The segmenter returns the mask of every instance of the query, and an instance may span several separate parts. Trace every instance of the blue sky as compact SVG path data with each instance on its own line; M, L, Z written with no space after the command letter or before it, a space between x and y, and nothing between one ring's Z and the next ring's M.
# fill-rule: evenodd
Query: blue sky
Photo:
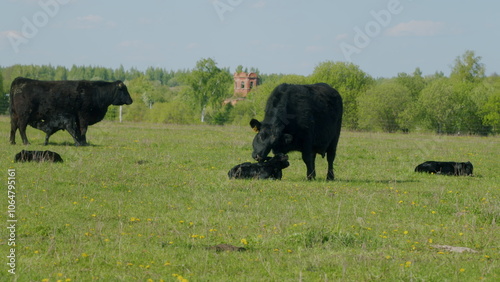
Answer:
M497 14L500 9L500 1L363 0L345 1L323 0L147 0L139 1L113 0L2 0L0 4L0 66L9 66L15 64L90 65L117 68L122 64L126 69L133 67L143 70L150 66L172 69L192 69L200 58L213 58L220 67L228 67L233 71L239 65L258 68L262 73L276 73L310 75L319 63L327 60L352 62L374 77L392 77L401 72L412 72L419 66L425 75L441 71L448 75L456 57L468 50L474 50L485 65L487 74L500 73L500 21Z

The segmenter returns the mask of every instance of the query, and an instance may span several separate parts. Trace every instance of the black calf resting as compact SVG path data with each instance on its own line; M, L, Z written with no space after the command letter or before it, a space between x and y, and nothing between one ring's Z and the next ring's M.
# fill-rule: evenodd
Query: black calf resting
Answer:
M423 172L439 174L460 176L459 175L473 175L473 165L469 162L447 162L431 161L427 161L421 164L420 164L415 168L415 172Z
M228 173L228 177L231 179L281 179L282 177L282 169L283 169L289 166L288 157L287 155L277 155L264 162L253 163L247 162L237 165L231 169Z
M63 160L59 154L58 153L46 150L47 151L30 151L22 150L22 151L16 154L14 162L63 162Z

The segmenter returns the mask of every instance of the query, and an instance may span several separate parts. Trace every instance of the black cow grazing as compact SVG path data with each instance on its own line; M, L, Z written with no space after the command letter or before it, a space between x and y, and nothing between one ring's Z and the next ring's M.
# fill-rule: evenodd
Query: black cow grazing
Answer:
M67 130L73 138L76 145L87 145L86 136L87 128L103 119L110 105L130 105L132 100L126 86L120 81L111 82L97 81L41 81L18 77L12 83L10 93L10 106L11 124L10 143L15 145L15 135L18 128L24 145L29 144L26 134L26 128L28 124L33 127L46 132L45 144L46 146L51 135L60 130Z
M459 176L466 175L473 175L473 166L471 162L447 162L431 161L427 161L421 164L420 164L415 168L415 172L423 172L439 174Z
M302 158L307 167L307 179L314 179L316 175L315 168L316 153L327 157L328 165L327 180L334 180L333 163L340 134L343 109L342 98L336 90L324 83L309 85L301 85L281 84L275 88L268 99L265 111L265 116L262 122L252 118L250 125L257 133L253 141L253 158L259 161L264 160L272 149L274 154L285 154L291 151L302 151Z
M22 151L16 154L14 161L17 162L63 162L63 160L59 154L58 153L46 150L47 151L30 151L22 150Z
M284 155L277 155L267 161L255 163L246 162L235 166L228 173L228 177L231 179L276 179L280 180L282 177L282 169L289 167L288 156Z

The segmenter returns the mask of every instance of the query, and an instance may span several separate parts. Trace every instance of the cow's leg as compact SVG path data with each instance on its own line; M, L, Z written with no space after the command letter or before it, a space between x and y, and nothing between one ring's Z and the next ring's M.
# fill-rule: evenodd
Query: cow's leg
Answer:
M81 139L80 130L79 130L77 125L76 122L73 121L67 124L66 124L65 128L68 132L73 138L76 146L81 145Z
M88 126L88 124L84 122L80 122L80 140L77 145L85 146L88 145L86 141L86 134Z
M28 126L28 121L26 120L21 120L19 123L19 129L22 140L24 145L28 145L30 144L27 138L26 132L27 124Z
M327 160L328 164L327 177L327 181L335 180L334 179L334 168L333 164L335 159L337 147L340 135L341 122L339 120L337 123L337 130L333 140L327 150Z
M15 135L18 128L17 124L18 120L17 117L11 116L11 123L10 140L10 144L14 145L16 144L15 139Z
M326 180L329 181L334 180L334 168L333 164L335 159L336 153L336 147L337 143L335 142L333 143L332 143L328 149L327 154L327 159L328 165L327 176Z
M315 179L316 175L315 168L315 157L316 157L315 153L311 152L303 152L302 154L302 158L307 168L307 178L308 180L312 180Z
M52 136L48 133L46 133L44 144L45 146L48 145L50 136Z
M328 164L327 177L327 181L334 180L334 171L333 164L335 157L335 150L333 150L328 152L327 153L327 160Z

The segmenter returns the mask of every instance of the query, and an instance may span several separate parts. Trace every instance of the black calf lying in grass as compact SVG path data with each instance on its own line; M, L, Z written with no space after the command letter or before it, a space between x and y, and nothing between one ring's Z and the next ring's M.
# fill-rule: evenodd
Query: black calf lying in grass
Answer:
M22 151L17 154L16 154L14 162L63 162L61 156L57 153L51 151L45 150L47 151L30 151L22 150Z
M288 157L287 155L277 155L264 162L253 163L247 162L237 165L231 169L228 173L228 177L231 179L281 179L282 177L282 169L283 169L289 166Z
M431 161L427 161L415 167L415 172L423 172L439 174L460 176L459 175L473 175L473 165L469 162L445 162Z

